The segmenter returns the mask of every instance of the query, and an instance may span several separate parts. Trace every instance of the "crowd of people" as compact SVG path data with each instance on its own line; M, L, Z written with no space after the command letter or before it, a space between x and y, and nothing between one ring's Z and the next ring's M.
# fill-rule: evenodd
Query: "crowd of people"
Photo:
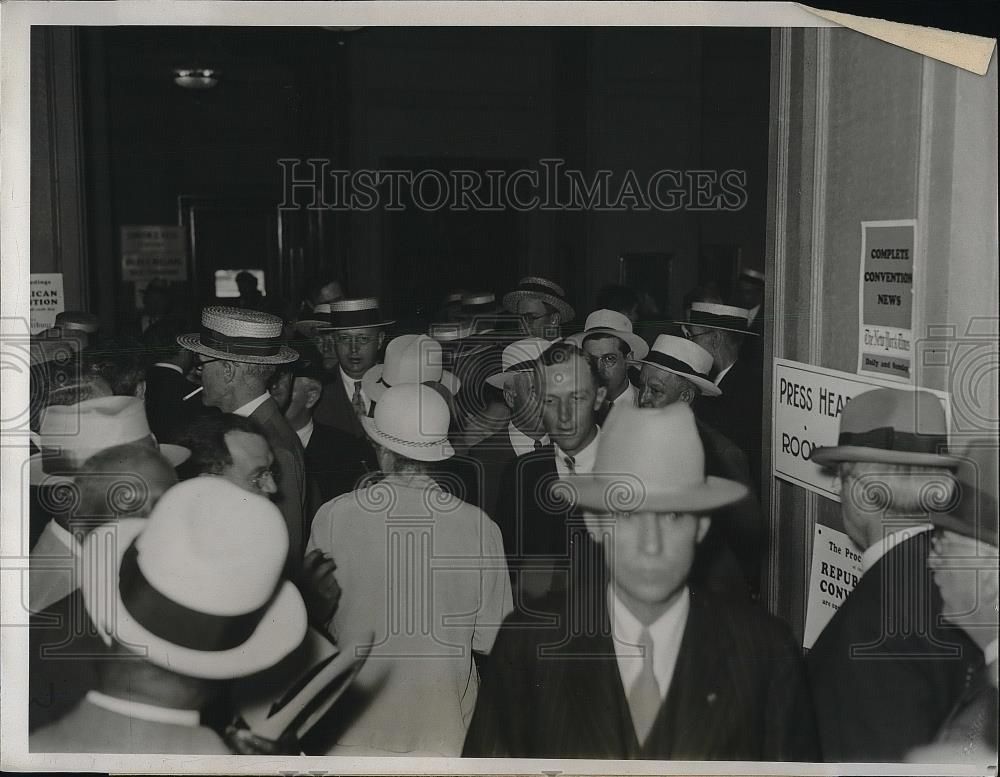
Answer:
M623 286L603 289L595 309L580 317L558 283L528 276L506 293L455 292L422 331L399 332L376 298L348 298L338 280L321 277L290 321L261 310L251 294L234 306L205 306L194 328L157 304L138 320L139 338L101 332L96 315L69 312L33 340L32 395L29 748L38 752L377 755L795 761L995 760L997 741L997 508L968 475L970 458L947 452L945 416L936 396L919 390L875 390L858 396L842 413L839 443L811 454L840 477L844 529L863 550L861 579L805 657L788 624L767 612L758 595L768 532L761 510L764 276L747 269L731 301L706 288L688 296L683 317L652 333L639 316L639 296ZM342 647L363 645L367 660L339 701L303 737L264 738L245 725L237 700L250 688L278 700L285 690L274 671L314 639Z

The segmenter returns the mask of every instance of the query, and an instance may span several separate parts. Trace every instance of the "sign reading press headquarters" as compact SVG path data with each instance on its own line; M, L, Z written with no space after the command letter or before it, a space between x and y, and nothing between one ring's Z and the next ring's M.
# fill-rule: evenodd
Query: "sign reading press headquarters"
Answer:
M915 254L915 220L862 222L862 250L859 292L859 319L858 374L877 375L898 381L912 382L914 258Z
M837 445L840 415L847 403L857 395L876 388L900 388L898 382L869 376L860 376L782 359L774 359L772 406L772 475L836 501L840 501L836 476L809 460L810 453L816 447ZM950 426L949 393L922 388L941 399Z

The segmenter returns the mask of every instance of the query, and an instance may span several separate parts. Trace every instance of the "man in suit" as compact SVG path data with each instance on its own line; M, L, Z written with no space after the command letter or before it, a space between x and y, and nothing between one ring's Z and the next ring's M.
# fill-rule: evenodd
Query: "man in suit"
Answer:
M173 443L204 409L201 396L189 396L198 387L187 378L194 366L195 358L193 352L179 346L176 338L184 332L183 324L179 319L164 318L151 325L143 334L143 343L150 354L152 363L146 370L145 407L151 430L159 442Z
M661 409L616 408L602 433L593 473L571 481L589 536L601 547L604 563L591 576L575 575L567 596L551 596L532 608L546 617L527 624L524 613L505 621L493 650L463 754L481 757L628 758L696 760L811 760L816 757L815 729L798 649L788 626L751 605L722 601L687 584L697 544L705 536L715 511L744 497L747 488L736 482L705 475L701 445L690 408L680 403Z
M542 409L542 424L552 443L512 460L502 475L495 519L502 531L517 603L542 595L551 588L565 589L569 558L579 546L577 534L570 531L571 503L566 499L567 489L561 484L593 469L600 432L595 419L607 393L596 363L589 354L567 341L550 346L535 363L535 380Z
M305 458L303 445L266 389L277 365L290 363L297 359L298 353L282 344L282 319L264 312L212 305L202 311L202 331L177 337L179 344L196 354L203 387L204 405L252 419L262 426L275 459L277 492L273 498L285 519L289 537L289 569L295 573L301 565L307 533L307 492L305 478Z
M609 411L617 403L635 407L638 402L638 391L629 379L628 368L629 359L643 359L649 351L647 343L632 331L632 323L625 314L606 309L600 309L587 316L584 330L566 338L584 349L597 363L607 390L606 401L596 416L598 424L603 425Z
M749 468L746 457L732 441L696 417L696 424L705 455L706 473L743 483L751 491L743 500L721 510L704 541L700 543L691 575L691 581L717 594L743 596L756 593L759 587L760 555L764 526L758 502L752 491ZM692 407L699 396L716 397L722 392L709 378L712 355L690 340L669 335L659 335L646 358L631 363L640 369L639 407L660 408L679 402Z
M681 323L685 336L709 352L713 358L714 383L720 388L720 396L702 398L695 407L696 414L715 429L733 440L746 455L750 465L751 476L757 492L761 470L762 402L761 378L739 356L744 338L758 336L748 329L748 311L742 308L708 302L693 302L689 311L687 320Z
M806 662L815 700L824 759L835 761L901 761L911 749L931 741L963 689L967 673L983 655L973 641L959 629L942 626L943 604L927 564L933 532L926 514L948 503L954 490L954 469L959 461L946 453L946 425L944 409L935 395L919 390L875 389L855 396L842 411L837 445L812 449L811 460L837 470L841 491L841 510L845 531L862 550L860 579L816 640Z
M526 338L507 345L502 354L501 371L486 378L487 383L503 392L504 401L510 411L510 420L506 428L493 434L470 448L467 455L475 462L477 475L476 502L490 517L496 514L501 478L504 471L515 458L542 448L550 443L542 423L535 379L534 363L549 346L550 342L540 338Z
M341 299L330 304L330 324L319 329L321 334L332 333L339 364L330 381L324 386L323 393L314 413L314 421L340 430L364 441L365 435L359 418L369 416L372 399L365 394L362 384L363 376L377 361L385 340L385 328L395 322L383 318L376 298Z

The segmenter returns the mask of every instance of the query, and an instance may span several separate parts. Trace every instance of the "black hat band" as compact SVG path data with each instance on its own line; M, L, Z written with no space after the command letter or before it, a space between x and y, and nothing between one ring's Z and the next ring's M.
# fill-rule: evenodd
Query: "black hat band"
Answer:
M651 351L643 361L653 364L678 373L707 380L709 379L707 374L698 372L686 363L678 359L663 353L656 351Z
M737 330L746 331L748 327L748 323L746 318L741 316L731 316L714 314L703 311L692 310L690 313L688 324L698 326L733 329Z
M202 327L200 334L200 343L215 350L234 355L257 356L272 356L280 353L281 341L280 337L265 338L261 337L240 337L227 335L207 327Z
M334 311L330 313L330 325L337 328L357 328L377 326L385 324L378 308L366 308L361 310L339 311Z
M881 427L863 432L841 432L838 437L838 446L854 446L912 453L947 455L947 441L944 435L925 435L896 430L892 427Z

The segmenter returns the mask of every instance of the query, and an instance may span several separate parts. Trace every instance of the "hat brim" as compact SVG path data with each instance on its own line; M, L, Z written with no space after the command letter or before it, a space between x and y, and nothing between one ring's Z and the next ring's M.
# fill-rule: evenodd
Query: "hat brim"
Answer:
M957 467L962 462L959 458L948 455L891 450L860 446L826 446L813 449L810 455L809 460L824 466L829 466L844 462L862 462L896 464L908 464L923 466Z
M307 618L305 606L300 594L290 581L282 581L258 626L246 641L234 648L217 651L202 651L175 645L153 634L133 619L123 602L118 587L118 575L124 554L146 524L146 519L124 519L115 524L115 542L92 541L88 552L84 553L84 572L81 583L86 610L99 630L111 636L126 649L143 657L151 663L177 673L203 679L222 680L246 676L267 669L297 648L306 634ZM101 610L112 602L115 611L107 613Z
M561 315L562 323L567 323L573 320L575 316L575 310L563 300L555 296L539 292L515 290L507 293L503 298L503 307L511 313L516 313L517 302L524 298L537 299L555 308Z
M455 452L449 440L445 437L439 442L427 444L420 444L410 443L388 435L378 429L373 418L367 417L361 417L361 425L371 440L392 451L411 459L427 462L442 461L455 456Z
M946 513L937 513L931 512L927 519L937 528L947 530L969 538L981 541L996 547L1000 547L998 543L998 533L996 529L982 523L971 522L957 515Z
M694 326L702 328L719 330L732 332L756 337L761 336L761 333L751 330L748 325L748 329L740 329L715 325L701 322L693 322L685 320L674 320L669 323L671 323L683 326Z
M746 486L736 481L710 476L702 483L679 490L666 489L658 484L643 484L642 489L634 489L634 484L624 481L620 475L577 476L565 481L575 492L575 501L578 506L603 513L614 512L640 512L645 511L662 512L702 513L719 509L743 500L749 492ZM607 502L609 495L621 501L612 511Z
M606 335L616 337L627 343L635 359L640 360L646 357L650 350L649 346L643 338L637 334L605 327L597 327L592 329L575 333L565 338L565 342L572 342L581 348L585 339L592 335Z
M384 364L375 364L362 377L362 387L366 394L373 400L377 402L388 388L385 384L380 382L384 369ZM456 395L462 386L459 378L447 370L443 370L440 379L436 381L427 381L423 384L438 383L450 392L452 396Z
M702 395L707 396L716 397L722 395L721 389L711 381L703 378L686 373L674 370L657 363L642 359L629 360L629 366L641 368L641 365L648 365L664 371L677 375L690 381L700 390Z
M299 357L298 353L285 345L281 345L277 354L269 356L257 356L227 353L204 345L200 342L200 333L190 333L177 336L178 344L190 351L222 360L234 362L262 364L284 364L296 361Z
M355 324L343 326L335 326L327 322L321 322L316 331L335 331L355 329L377 328L389 326L396 323L396 320L387 320L385 321L363 324Z
M29 481L32 486L51 485L74 482L74 475L66 473L49 473L44 470L42 452L29 455ZM170 464L174 468L182 464L190 458L191 452L187 447L171 444L158 444L159 451Z

